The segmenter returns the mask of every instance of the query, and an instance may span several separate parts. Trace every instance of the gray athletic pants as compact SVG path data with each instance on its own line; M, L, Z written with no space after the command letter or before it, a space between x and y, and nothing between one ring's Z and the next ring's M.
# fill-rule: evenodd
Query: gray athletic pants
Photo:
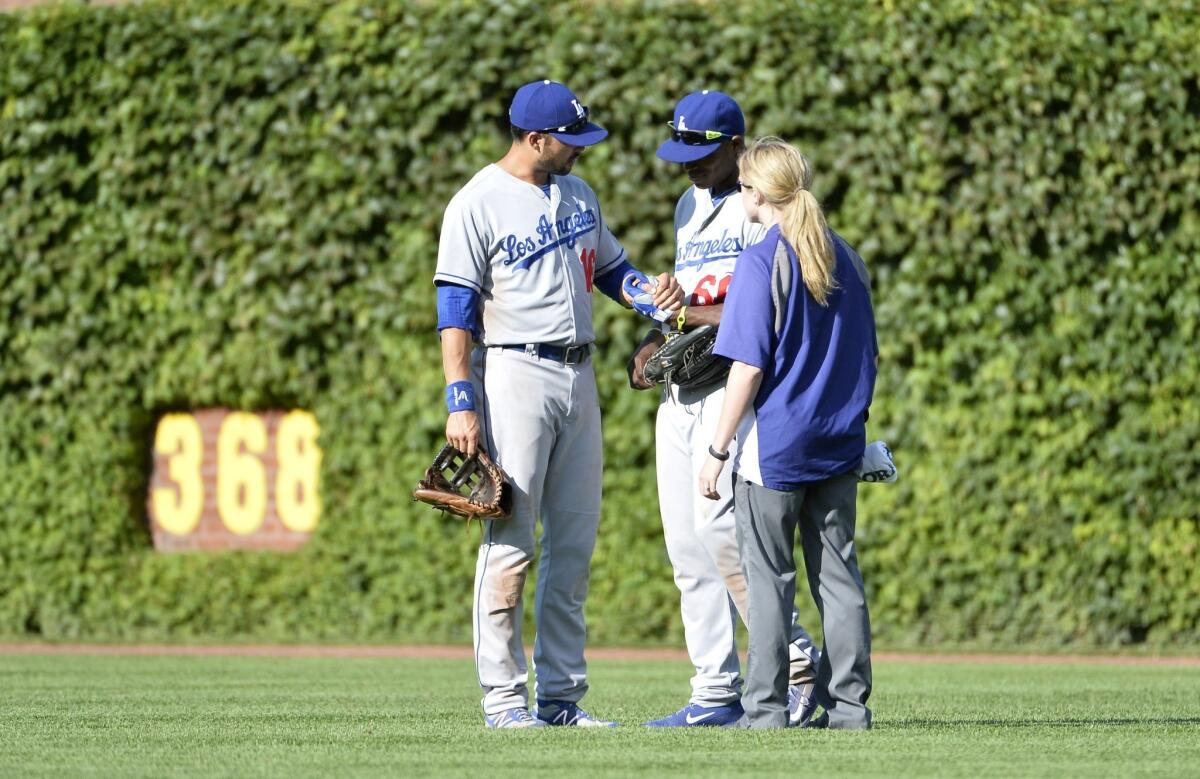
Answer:
M825 643L817 669L816 697L828 714L830 728L858 729L871 727L871 713L866 704L871 691L870 628L866 597L854 547L857 477L853 471L788 492L776 491L735 476L735 508L737 535L748 589L749 656L743 700L750 728L787 727L788 648L796 588L796 569L793 551L796 531L799 527L810 590L821 617Z

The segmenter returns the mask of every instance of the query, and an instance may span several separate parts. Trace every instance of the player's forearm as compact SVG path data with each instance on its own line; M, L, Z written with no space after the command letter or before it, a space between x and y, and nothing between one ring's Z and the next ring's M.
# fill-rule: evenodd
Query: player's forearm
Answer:
M687 306L684 316L684 327L691 328L707 325L719 326L723 309L724 303L699 306Z
M470 373L470 355L472 338L470 332L463 329L448 327L440 331L442 357L445 379L447 386L458 381L468 380Z
M655 349L660 348L665 343L666 338L662 331L657 328L649 329L639 344L635 352L640 350L644 347L651 346Z
M715 432L712 447L719 452L726 452L741 420L757 393L762 380L762 369L734 360L728 377L721 412Z
M629 305L622 296L622 282L626 275L638 271L626 260L622 260L617 266L602 274L597 274L593 280L593 285L608 297L628 309Z

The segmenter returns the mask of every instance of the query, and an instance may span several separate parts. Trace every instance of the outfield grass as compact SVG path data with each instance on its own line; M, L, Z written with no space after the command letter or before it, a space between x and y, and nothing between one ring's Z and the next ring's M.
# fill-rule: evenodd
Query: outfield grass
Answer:
M875 730L865 733L816 731L646 730L636 724L684 704L690 667L680 662L594 662L587 708L625 725L614 730L485 731L478 708L479 693L470 663L454 660L0 655L0 776L330 776L367 775L411 777L466 776L475 779L558 777L905 776L1180 776L1200 774L1200 673L1197 669L1066 665L987 665L888 662L876 664Z

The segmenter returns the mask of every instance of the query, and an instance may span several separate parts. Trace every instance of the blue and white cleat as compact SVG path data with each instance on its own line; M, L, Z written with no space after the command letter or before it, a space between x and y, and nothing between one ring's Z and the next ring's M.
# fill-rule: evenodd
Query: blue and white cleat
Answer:
M671 715L644 723L648 727L735 727L744 715L744 709L740 701L736 701L726 706L707 707L692 703Z
M537 719L543 724L550 726L600 727L617 727L617 722L597 719L582 709L575 702L538 699Z
M811 683L796 685L789 685L787 693L787 698L789 717L788 727L807 727L817 706L815 695L815 684Z
M516 707L491 715L485 715L485 721L488 728L497 729L545 727L546 723L534 717L526 707Z

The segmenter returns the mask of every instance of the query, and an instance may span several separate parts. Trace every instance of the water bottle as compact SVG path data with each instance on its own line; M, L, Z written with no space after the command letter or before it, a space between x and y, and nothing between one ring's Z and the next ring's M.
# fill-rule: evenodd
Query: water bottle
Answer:
M633 308L639 313L661 323L669 321L672 317L671 313L656 307L653 302L653 295L657 288L657 282L652 279L648 281L649 290L638 288L637 294L632 295Z

